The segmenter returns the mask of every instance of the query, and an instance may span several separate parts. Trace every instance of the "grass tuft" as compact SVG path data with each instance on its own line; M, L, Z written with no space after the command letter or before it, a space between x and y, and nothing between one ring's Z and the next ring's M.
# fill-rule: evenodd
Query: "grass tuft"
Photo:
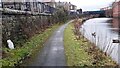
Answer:
M116 66L116 63L113 61L112 60L110 57L103 55L105 54L96 47L94 47L95 45L90 42L81 35L80 34L80 39L78 40L74 32L74 27L73 23L70 23L66 29L65 28L64 35L64 43L65 53L68 67L69 66L80 66L84 67L91 66Z
M5 54L4 55L3 53L4 57L3 59L0 59L0 62L2 62L2 65L3 67L8 66L14 66L20 63L22 63L22 60L26 59L24 58L31 55L35 53L33 52L37 52L36 51L41 49L43 47L43 43L47 40L46 39L50 38L48 37L51 36L51 35L56 28L59 28L57 27L61 25L55 24L57 25L54 25L51 27L47 29L42 33L41 34L37 34L28 40L28 42L24 43L22 47L18 47L12 50L8 49L9 48L4 48L2 49Z

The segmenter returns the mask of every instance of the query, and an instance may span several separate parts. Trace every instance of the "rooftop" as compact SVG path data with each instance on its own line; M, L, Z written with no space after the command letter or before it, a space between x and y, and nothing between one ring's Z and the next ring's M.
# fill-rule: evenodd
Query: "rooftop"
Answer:
M55 0L41 0L39 1L46 2L55 2Z

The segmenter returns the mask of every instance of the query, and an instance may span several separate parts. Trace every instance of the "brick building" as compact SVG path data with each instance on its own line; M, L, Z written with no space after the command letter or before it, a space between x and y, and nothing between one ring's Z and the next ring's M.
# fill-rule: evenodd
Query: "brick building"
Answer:
M113 3L113 17L120 17L120 0L118 1Z

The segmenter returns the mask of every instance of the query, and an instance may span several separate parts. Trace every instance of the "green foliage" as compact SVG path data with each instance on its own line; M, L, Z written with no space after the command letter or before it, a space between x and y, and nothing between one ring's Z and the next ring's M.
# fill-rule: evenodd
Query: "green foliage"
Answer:
M112 61L110 57L104 55L104 53L97 48L94 48L93 44L92 44L86 39L81 36L83 35L81 35L79 40L77 39L75 38L77 38L75 34L74 36L74 30L73 32L74 28L73 23L71 23L71 25L70 23L66 29L65 28L64 35L64 41L65 53L67 61L67 65L70 66L80 66L84 67L91 66L107 66L105 65L111 66L109 65L114 66L116 66L116 63L113 61ZM92 46L92 48L94 49L90 50ZM96 61L97 58L97 63ZM90 52L92 53L89 53Z
M62 7L60 7L60 8L55 14L55 18L56 16L58 20L60 23L64 23L67 19L68 21L68 11L66 10Z
M65 29L64 36L64 44L66 57L68 66L84 66L88 64L88 65L92 65L91 62L91 56L88 55L82 47L83 47L82 43L83 45L83 42L80 42L83 40L77 41L75 36L72 30L73 30L73 26L71 24Z
M14 48L16 49L11 50L7 48L3 48L3 50L7 55L8 56L2 59L0 59L1 63L2 61L2 66L15 66L15 64L17 64L23 61L21 61L21 60L28 56L33 54L34 50L35 51L38 47L39 49L43 47L43 43L52 33L59 25L58 24L56 25L52 26L54 27L49 28L46 30L44 30L46 31L41 34L37 34L28 40L28 42L24 43L22 47Z
M7 45L7 44L6 40L11 39L14 44L21 46L23 46L21 45L27 41L25 40L27 40L37 33L41 33L42 32L49 27L54 23L56 23L56 21L52 21L55 20L57 19L55 18L52 20L51 20L52 18L52 16L40 15L35 16L33 15L2 15L3 19L2 20L2 27L3 25L2 30L2 38L3 36L2 41L2 45ZM6 47L8 46L3 46Z

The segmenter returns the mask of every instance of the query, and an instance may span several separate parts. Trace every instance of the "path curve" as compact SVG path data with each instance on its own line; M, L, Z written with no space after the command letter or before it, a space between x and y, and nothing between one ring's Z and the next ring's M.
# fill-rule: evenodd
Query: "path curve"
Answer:
M64 40L63 42L64 31L65 27L71 22L73 21L68 22L68 23L61 26L60 28L56 29L56 30L53 34L45 43L43 48L38 54L37 58L35 58L35 60L30 64L27 66L66 66L66 62L64 50L64 42L63 44Z

